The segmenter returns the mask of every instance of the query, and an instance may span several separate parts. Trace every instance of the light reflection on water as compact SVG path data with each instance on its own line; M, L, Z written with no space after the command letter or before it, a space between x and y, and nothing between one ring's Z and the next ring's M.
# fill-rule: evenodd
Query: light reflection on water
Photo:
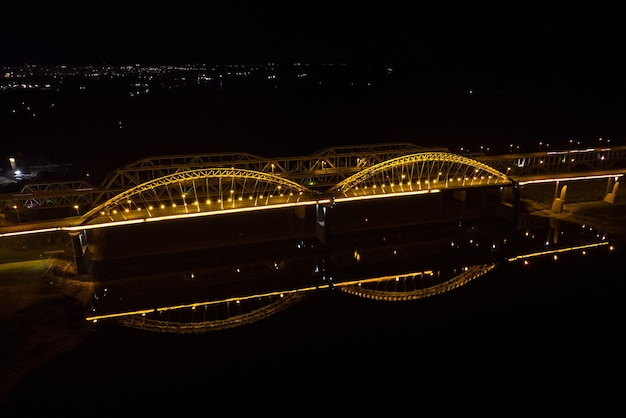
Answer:
M517 264L532 272L535 265L544 266L546 259L568 265L585 261L589 254L600 251L611 252L614 246L606 235L590 228L549 218L524 215L516 225L495 217L428 224L387 223L368 229L337 232L325 246L311 230L299 235L235 245L214 244L208 247L197 244L173 254L155 248L171 248L171 243L159 244L148 254L112 258L94 263L95 292L86 312L87 319L94 323L106 321L146 330L176 333L201 333L232 328L264 320L291 307L315 292L338 291L349 297L358 297L390 303L416 301L451 292L483 277L499 277L503 264ZM127 238L126 233L110 237L106 245L121 245ZM157 236L164 232L153 230Z
M109 296L123 293L127 310L145 306L136 291L153 291L154 300L208 300L214 294L238 295L280 287L284 289L326 283L315 268L321 258L332 262L323 265L337 286L308 292L298 302L259 319L189 335L178 332L148 332L110 320L99 321L81 344L44 364L20 384L8 407L25 415L84 416L86 410L96 410L100 416L142 416L170 407L178 409L193 405L233 407L232 393L262 402L273 399L317 399L306 408L320 407L329 389L348 396L351 412L368 412L384 403L384 412L415 410L415 404L392 399L417 399L418 409L434 404L428 400L437 395L464 395L480 381L480 393L508 395L526 392L530 380L535 392L551 393L555 387L575 389L580 375L597 381L623 359L624 343L621 333L625 313L626 287L618 269L623 268L623 249L609 250L609 244L580 250L580 246L612 241L593 229L540 217L528 217L513 225L495 218L438 225L378 229L336 237L332 254L310 244L317 242L306 234L297 238L250 245L245 251L198 248L176 254L166 261L161 253L123 263L118 257L115 272L125 277L117 283L109 277L97 286L100 297L106 286ZM361 297L341 291L339 284L358 279L398 275L413 271L434 271L449 280L469 265L495 263L495 268L456 289L416 300L390 302ZM173 322L199 322L214 313L198 307L165 312ZM397 292L395 280L369 283L379 290ZM247 276L233 287L228 281L238 273L232 270L235 260ZM548 254L508 261L515 256L565 248L579 249ZM162 276L140 276L147 266L156 266ZM363 402L363 393L376 393L377 399ZM270 284L254 289L255 278ZM235 303L219 305L223 309L239 309ZM293 255L299 255L299 263L288 262Z

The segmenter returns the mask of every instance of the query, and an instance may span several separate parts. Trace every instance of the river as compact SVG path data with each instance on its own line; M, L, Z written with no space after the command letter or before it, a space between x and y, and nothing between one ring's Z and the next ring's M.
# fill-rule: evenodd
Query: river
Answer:
M368 299L343 292L339 282L353 275L356 268L340 268L335 257L336 286L311 291L289 308L252 323L209 332L185 334L148 331L120 325L111 319L86 326L80 342L36 368L16 385L3 406L7 417L144 416L166 413L260 413L382 415L439 411L436 414L498 411L498 405L519 403L515 410L534 411L543 404L552 407L600 386L608 398L612 392L606 377L623 369L626 286L622 277L624 251L600 231L572 223L532 216L523 218L518 225L474 219L458 225L373 230L358 239L360 255L377 256L381 247L380 239L394 238L393 247L406 254L400 262L389 257L358 271L362 277L391 272L399 266L435 268L442 272L464 265L468 260L495 261L495 268L457 288L433 296L393 302ZM196 249L178 254L174 277L199 265L192 260L208 256ZM255 255L269 258L285 250L276 244L257 244ZM336 241L337 253L353 244L349 235ZM224 270L217 260L205 272ZM552 251L543 255L512 259L539 251ZM437 247L442 238L454 248ZM267 263L256 260L249 265L258 267ZM225 254L223 265L233 262ZM138 275L126 278L140 282ZM498 241L496 252L490 244Z

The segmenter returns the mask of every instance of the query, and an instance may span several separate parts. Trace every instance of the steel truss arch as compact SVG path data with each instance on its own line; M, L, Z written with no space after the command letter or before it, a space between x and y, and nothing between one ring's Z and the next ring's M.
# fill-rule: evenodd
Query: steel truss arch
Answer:
M196 205L196 211L212 211L225 209L224 202L228 201L231 208L246 206L245 201L237 206L234 202L243 200L243 195L252 202L247 205L256 206L266 206L278 203L287 203L299 200L302 195L319 194L304 186L285 178L267 173L250 170L226 168L213 168L184 171L164 176L138 185L120 193L81 216L81 224L85 224L96 217L102 215L110 216L111 212L121 209L127 213L133 210L141 211L145 207L165 201L174 202L178 200L187 210L189 205ZM209 204L211 198L220 205L201 210L199 197L206 198ZM171 185L179 186L176 190L169 189ZM185 201L188 195L192 202ZM138 203L133 199L140 197Z
M437 189L444 189L501 184L505 185L512 184L512 180L501 172L485 164L470 158L446 152L424 152L398 157L366 168L335 185L331 190L340 192L346 195L349 190L355 192L359 189L391 186L399 186L405 191L410 191Z

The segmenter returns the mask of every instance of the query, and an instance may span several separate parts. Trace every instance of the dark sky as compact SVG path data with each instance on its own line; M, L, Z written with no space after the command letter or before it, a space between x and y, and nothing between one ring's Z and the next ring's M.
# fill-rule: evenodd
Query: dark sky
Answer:
M304 1L284 3L240 0L216 2L151 2L141 5L125 2L87 2L71 7L59 2L48 2L37 5L25 2L6 3L0 15L0 66L29 64L46 65L113 65L222 64L355 62L380 64L387 63L403 71L396 71L420 89L433 85L444 86L449 91L488 91L499 100L490 103L489 111L470 112L477 106L467 104L455 113L447 104L440 109L430 104L421 108L443 120L436 123L410 110L396 111L394 122L403 116L409 130L390 131L401 123L388 122L380 132L365 127L369 116L361 116L357 123L383 140L398 137L418 140L416 132L448 146L445 129L462 130L464 137L498 137L508 144L513 134L525 138L533 138L610 135L624 139L626 91L626 26L617 2L608 7L599 2L556 4L543 1L503 2L400 1L392 0L377 2ZM261 130L248 123L251 134L258 139ZM341 130L330 129L340 137L332 143L346 141ZM516 99L515 107L502 107L501 102ZM355 142L360 139L359 132L348 131ZM550 119L551 129L543 128L544 119ZM272 126L267 136L273 138L278 135ZM458 120L467 121L468 126L458 127ZM421 91L405 94L412 99ZM524 113L526 106L533 111Z
M47 2L37 6L24 2L23 6L6 4L0 20L0 65L43 64L156 63L241 63L279 61L337 61L366 60L399 61L451 67L461 67L484 72L540 71L542 66L556 67L561 70L624 65L624 26L616 2L610 9L598 3L567 3L563 6L547 5L542 1L506 2L482 4L474 2L401 2L393 0L381 2L350 2L328 1L276 3L241 0L217 2L150 2L143 6L126 2L86 2L72 8L58 2Z

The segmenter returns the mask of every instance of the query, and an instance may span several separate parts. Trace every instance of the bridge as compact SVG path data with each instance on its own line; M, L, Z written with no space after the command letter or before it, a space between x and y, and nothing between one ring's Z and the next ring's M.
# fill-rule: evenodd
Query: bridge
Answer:
M483 154L459 155L450 153L444 148L424 148L408 143L387 143L370 145L328 148L308 156L296 157L268 158L244 153L224 153L151 157L134 162L111 172L98 188L83 180L57 183L26 184L19 193L0 195L0 212L7 218L19 217L30 211L54 208L71 208L80 216L80 223L103 222L106 216L110 220L147 218L185 213L211 212L274 205L304 204L338 198L378 196L500 184L505 185L545 181L564 181L592 176L608 178L607 194L611 193L615 180L612 176L621 176L626 168L626 146L500 155L491 156Z
M562 211L567 185L558 190L560 182L594 178L607 178L607 187L604 200L613 203L620 179L626 169L626 147L543 152L495 156L479 155L469 156L453 154L443 149L425 149L411 144L401 143L327 149L311 156L277 159L264 159L247 154L216 154L151 158L136 162L111 174L99 189L82 182L26 185L21 193L1 197L4 219L14 214L18 221L0 228L0 237L45 232L62 231L73 236L75 259L79 273L86 271L82 260L88 249L87 231L115 226L238 213L271 209L278 210L290 209L299 218L315 218L318 238L326 245L332 227L329 218L330 210L349 202L439 194L443 195L438 199L421 202L440 209L452 207L457 200L468 206L472 198L492 207L494 213L512 219L516 216L520 185L541 182L556 182L557 188L552 205L554 212ZM20 222L20 212L70 205L76 210L76 215L48 221ZM451 218L459 213L449 213Z
M380 198L384 197L437 192L443 190L491 186L511 186L514 182L508 176L477 160L439 150L426 150L405 144L394 146L387 144L364 151L329 150L314 157L264 161L247 155L227 158L223 155L183 157L179 164L148 164L144 161L112 174L103 187L96 189L82 182L47 185L26 185L21 193L2 197L3 213L19 215L20 211L59 206L74 206L77 215L71 223L76 226L84 226L107 223L158 220L179 216L194 216L278 207L315 205L346 200Z

